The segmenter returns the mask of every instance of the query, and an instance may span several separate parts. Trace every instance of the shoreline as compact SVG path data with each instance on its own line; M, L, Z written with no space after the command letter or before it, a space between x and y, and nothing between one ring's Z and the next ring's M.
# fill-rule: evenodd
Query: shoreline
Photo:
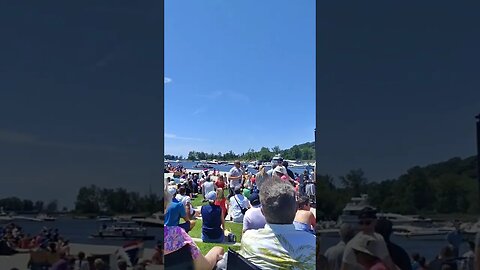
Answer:
M75 256L81 251L85 252L86 255L98 255L115 254L113 253L122 246L100 245L83 244L75 243L70 243L70 254ZM18 253L13 255L7 256L0 256L0 264L2 267L2 269L10 269L15 267L19 269L26 269L30 257L30 253ZM143 253L142 259L151 259L156 250L149 248L144 248ZM151 265L146 267L149 270L157 270L164 269L163 265Z

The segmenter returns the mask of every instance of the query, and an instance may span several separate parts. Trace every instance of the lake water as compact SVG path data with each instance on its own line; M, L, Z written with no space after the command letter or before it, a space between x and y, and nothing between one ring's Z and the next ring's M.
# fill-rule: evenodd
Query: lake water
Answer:
M39 233L43 227L51 228L53 229L58 228L60 235L66 239L70 240L71 243L89 244L96 245L107 245L120 246L127 242L127 240L98 239L88 237L92 234L96 233L101 224L95 220L85 220L59 217L56 221L50 222L14 221L14 223L22 227L24 232L33 235ZM158 240L163 240L163 228L153 228L147 227L148 235L155 235L155 240L144 241L144 248L154 248Z
M198 163L196 162L187 161L183 161L178 163L176 162L167 162L175 166L178 164L182 164L184 168L189 169L194 169L201 170L201 168L197 168L193 167ZM225 164L219 165L215 165L209 164L216 170L217 170L221 172L227 172L234 166L232 165ZM293 171L295 173L301 174L305 171L305 167L289 167L289 169ZM249 172L255 173L259 171L252 168L247 168ZM213 170L213 169L209 169L209 170Z

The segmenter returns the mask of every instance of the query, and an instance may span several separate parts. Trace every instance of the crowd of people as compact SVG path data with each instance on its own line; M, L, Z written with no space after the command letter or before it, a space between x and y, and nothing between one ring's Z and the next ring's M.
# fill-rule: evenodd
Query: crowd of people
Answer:
M468 241L469 251L462 255L459 254L459 249L464 240L458 220L454 222L455 229L446 235L447 245L442 248L437 256L428 262L426 258L417 253L409 255L403 248L392 242L391 237L393 230L393 225L391 221L383 218L378 219L376 210L366 207L360 213L358 217L358 227L355 227L351 224L342 224L339 231L340 239L336 245L327 249L324 254L318 254L317 263L320 269L331 270L359 270L363 269L372 270L392 270L396 269L405 270L472 270L477 269L474 264L475 260L475 243Z
M76 254L71 254L69 240L67 240L60 234L58 229L54 229L45 227L35 235L31 235L25 232L22 227L14 223L9 223L0 229L0 255L13 255L17 253L27 253L31 256L26 264L27 269L34 270L104 270L111 269L105 260L98 258L88 258L85 253L81 251ZM132 268L127 269L145 270L147 264L163 264L163 245L159 243L155 248L155 252L151 260L144 260L138 263ZM117 258L116 265L118 270L126 270L128 265L127 261L130 258Z
M241 247L238 254L260 269L315 269L316 259L315 254L316 236L313 232L317 222L310 208L310 204L314 202L315 190L315 183L307 170L302 176L294 173L288 168L288 164L281 160L268 170L262 164L258 168L258 173L252 174L237 160L228 173L206 170L202 173L183 172L178 179L166 179L165 188L165 220L164 235L166 268L171 269L225 269L229 267L228 254L223 247L216 246L203 255L189 233L196 225L195 219L202 219L201 238L204 243L228 243L235 242L236 236L226 229L225 222L242 223ZM192 200L197 196L203 196L203 205L198 209L193 209Z

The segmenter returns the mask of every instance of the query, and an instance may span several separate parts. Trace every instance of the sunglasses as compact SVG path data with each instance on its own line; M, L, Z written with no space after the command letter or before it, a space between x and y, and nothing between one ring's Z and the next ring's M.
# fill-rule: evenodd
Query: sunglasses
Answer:
M360 225L364 225L368 226L372 224L374 222L371 220L361 220L357 223Z

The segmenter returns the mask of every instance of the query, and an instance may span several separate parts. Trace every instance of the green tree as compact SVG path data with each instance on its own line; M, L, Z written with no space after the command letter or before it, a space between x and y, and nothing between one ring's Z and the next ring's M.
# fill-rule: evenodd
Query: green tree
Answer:
M80 188L79 192L78 192L75 204L75 209L77 212L84 213L98 213L100 210L100 200L97 188L97 187L93 185L89 187L84 187Z
M341 180L343 185L348 189L352 191L354 197L355 196L360 196L365 189L366 183L367 185L368 180L364 175L364 173L362 169L357 169L355 170L350 170L350 172L345 175L340 177Z
M46 207L46 211L50 213L54 213L58 211L58 202L57 200L53 200L49 202Z

